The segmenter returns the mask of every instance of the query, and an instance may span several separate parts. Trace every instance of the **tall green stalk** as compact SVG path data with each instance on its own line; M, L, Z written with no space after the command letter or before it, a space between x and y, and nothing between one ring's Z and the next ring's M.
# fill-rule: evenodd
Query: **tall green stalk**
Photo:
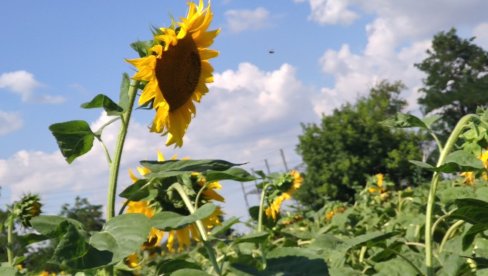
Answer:
M263 188L261 194L260 201L258 218L258 222L257 231L260 232L262 231L263 217L264 202L265 198L266 191L269 185L270 184L266 184Z
M212 246L208 243L208 239L206 230L201 220L196 221L197 228L200 234L202 241L207 252L210 260L215 271L218 275L222 275L221 267L218 265L214 250L213 250ZM189 212L192 214L196 212L191 201L186 193L180 183L175 183L171 186L174 187L182 199Z
M128 109L121 116L122 121L112 162L110 165L110 170L108 190L107 199L107 221L115 216L115 199L117 188L117 183L120 164L124 145L134 104L138 89L139 81L134 81L129 88L128 92L129 102Z
M13 261L14 257L12 248L13 244L13 231L14 217L12 213L8 218L7 225L7 256L8 262L12 267L13 265Z
M426 212L425 235L425 255L426 253L425 262L428 276L431 276L435 274L433 263L433 235L432 230L433 210L435 203L435 196L440 176L440 172L434 172L431 183L429 192ZM439 167L443 165L448 154L450 153L463 129L472 118L477 116L473 114L469 114L461 118L452 132L447 141L440 154L436 167Z

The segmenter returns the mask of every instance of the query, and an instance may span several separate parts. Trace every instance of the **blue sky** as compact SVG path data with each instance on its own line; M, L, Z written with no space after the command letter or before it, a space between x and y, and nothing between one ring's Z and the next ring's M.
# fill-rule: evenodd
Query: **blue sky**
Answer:
M210 91L197 107L197 115L191 124L182 149L166 148L163 139L145 130L153 115L152 111L136 111L129 136L121 175L130 168L135 168L138 160L154 158L158 149L168 157L174 154L196 158L220 158L236 162L249 162L247 168L264 169L264 159L268 160L272 170L283 170L279 149L283 149L290 167L299 165L301 161L295 150L301 130L300 123L318 122L322 113L328 114L345 102L355 100L380 80L402 80L409 88L402 94L410 103L410 110L417 111L416 99L423 75L412 66L423 59L434 34L456 26L463 37L477 36L476 43L488 49L488 21L483 13L488 7L487 1L477 0L462 1L312 0L276 0L272 1L242 0L213 0L214 17L213 28L222 28L212 48L220 51L220 56L212 61L215 71L215 81ZM186 1L130 1L126 0L94 1L45 1L26 0L22 1L4 1L0 6L3 12L0 18L0 164L1 206L5 205L27 191L40 193L45 202L45 212L56 213L63 202L71 202L76 195L87 196L94 203L104 203L107 177L102 149L96 144L92 152L68 166L63 160L47 127L52 123L83 118L95 128L108 118L98 111L80 109L79 105L101 92L117 98L120 77L123 72L134 73L133 69L124 59L137 57L129 45L132 41L150 39L150 26L168 26L172 14L176 19L186 14ZM230 215L246 216L239 183L226 183L223 193L228 199L224 209ZM115 125L104 132L104 140L112 147L117 129ZM130 182L127 176L121 178L121 186L127 186ZM256 203L256 195L250 195L251 202ZM250 182L245 188L253 188Z

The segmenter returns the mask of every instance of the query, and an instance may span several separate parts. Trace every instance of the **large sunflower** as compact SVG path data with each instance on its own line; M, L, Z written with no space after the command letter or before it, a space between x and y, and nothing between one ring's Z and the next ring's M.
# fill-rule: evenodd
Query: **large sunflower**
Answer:
M293 193L295 193L298 188L302 185L303 179L298 171L293 170L289 172L289 177L291 182L287 190L276 196L272 202L268 206L265 211L266 216L276 220L277 216L282 205L283 201L287 200L291 198Z
M202 0L197 5L190 1L188 15L168 28L160 28L158 32L154 37L155 46L150 49L150 54L143 58L128 60L128 62L135 66L138 70L133 79L147 82L139 100L139 105L151 103L156 113L150 129L154 132L161 133L167 130L168 134L167 145L175 144L181 147L183 143L183 137L193 116L196 112L193 101L200 102L202 96L208 92L207 83L213 82L213 69L208 60L218 55L217 51L208 49L220 30L207 31L213 16L209 4L205 8Z
M200 241L200 235L195 224L191 224L180 229L167 231L167 241L166 248L171 252L179 251L180 252L191 245L191 240ZM220 190L221 186L219 182L213 182L207 183L205 177L199 173L193 173L191 177L195 184L195 187L198 191L201 187L205 187L202 193L202 199L206 201L211 201L213 200L223 202L224 198L214 190ZM140 213L144 214L148 217L152 217L157 212L156 210L149 201L130 201L127 205L127 213ZM155 246L159 246L166 232L153 228L152 229L147 240L143 245L143 249L151 248ZM214 226L221 224L220 218L223 214L222 210L218 206L213 214L201 221L207 231L211 230ZM137 171L143 176L151 172L148 168L142 167L137 167ZM165 161L165 159L162 153L158 152L158 162ZM131 178L135 183L138 179L132 171L129 171Z

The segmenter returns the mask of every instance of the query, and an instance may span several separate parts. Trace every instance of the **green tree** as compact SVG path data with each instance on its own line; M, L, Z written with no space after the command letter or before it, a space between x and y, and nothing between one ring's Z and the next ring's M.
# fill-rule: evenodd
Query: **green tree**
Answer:
M78 195L75 199L74 205L64 204L61 209L60 215L80 221L84 226L86 230L91 231L100 231L104 225L105 221L102 217L103 213L102 212L103 205L93 205L85 198L80 198Z
M441 32L434 36L432 43L432 49L427 51L427 57L420 63L414 65L426 74L426 78L423 81L424 86L420 89L421 96L418 100L424 114L432 112L442 115L442 119L438 121L436 127L441 137L446 138L448 133L452 130L459 119L463 116L470 113L475 113L478 106L487 106L488 102L488 52L473 43L474 37L467 39L463 39L458 36L454 28L447 32Z
M298 152L302 157L306 167L303 187L297 192L297 197L302 203L315 209L320 209L328 199L347 201L354 201L355 187L361 187L365 185L367 176L382 173L399 185L401 183L413 185L419 173L415 167L408 162L409 159L422 160L422 154L420 149L421 135L416 133L398 129L390 129L378 124L382 121L402 110L406 105L406 101L399 98L399 94L406 87L400 82L391 83L384 81L371 89L369 95L358 100L356 104L347 104L336 110L329 116L323 116L320 125L314 124L302 125L303 133L299 138Z

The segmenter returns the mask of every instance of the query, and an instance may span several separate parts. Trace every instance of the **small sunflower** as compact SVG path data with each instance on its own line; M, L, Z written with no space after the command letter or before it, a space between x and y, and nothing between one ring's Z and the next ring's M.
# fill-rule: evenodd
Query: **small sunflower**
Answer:
M379 173L375 175L376 179L376 181L375 186L369 188L368 191L371 193L380 193L382 194L386 192L387 191L386 187L384 187L383 183L384 179L384 175L380 173Z
M266 216L271 218L274 220L276 220L277 215L283 202L284 201L290 199L292 195L301 185L303 181L303 179L298 171L294 170L293 170L289 172L289 176L291 176L291 180L292 182L288 189L276 197L274 199L269 205L266 209L265 212Z
M486 150L482 152L482 154L477 158L483 163L485 170L485 171L482 172L481 177L483 180L488 181L488 176L487 172L488 166L488 150ZM469 186L473 186L475 182L476 177L476 173L472 171L467 171L469 172L462 172L460 175L464 177L464 184L465 184Z
M200 241L200 236L197 228L195 224L191 224L180 229L168 231L167 242L166 246L169 252L173 252L177 251L180 252L191 245L191 240ZM219 182L213 182L207 183L205 177L199 173L192 173L192 178L195 182L196 188L206 187L202 192L202 199L209 201L213 200L223 202L224 198L214 190L220 190L221 186ZM129 201L127 209L127 213L142 213L151 218L156 213L156 209L152 206L151 202L145 201ZM166 232L153 228L152 228L147 240L144 244L142 248L151 248L159 245ZM208 231L217 225L221 224L220 217L224 214L218 206L212 215L202 220L204 227ZM138 172L143 176L151 172L148 168L142 167L137 167ZM162 153L158 152L158 162L166 161ZM135 183L138 179L131 170L129 172L130 176Z
M183 141L183 137L188 127L192 117L196 112L194 102L199 102L208 91L206 84L213 82L213 68L208 60L219 55L215 50L208 49L220 30L207 31L213 16L210 6L204 7L203 0L199 1L198 7L194 2L188 2L189 8L187 16L168 28L160 28L158 33L154 37L155 46L150 49L150 54L143 58L128 60L128 62L135 66L138 70L133 79L147 82L139 100L139 106L151 103L156 113L150 129L153 132L162 133L166 130L168 134L167 145L175 144L181 148Z

